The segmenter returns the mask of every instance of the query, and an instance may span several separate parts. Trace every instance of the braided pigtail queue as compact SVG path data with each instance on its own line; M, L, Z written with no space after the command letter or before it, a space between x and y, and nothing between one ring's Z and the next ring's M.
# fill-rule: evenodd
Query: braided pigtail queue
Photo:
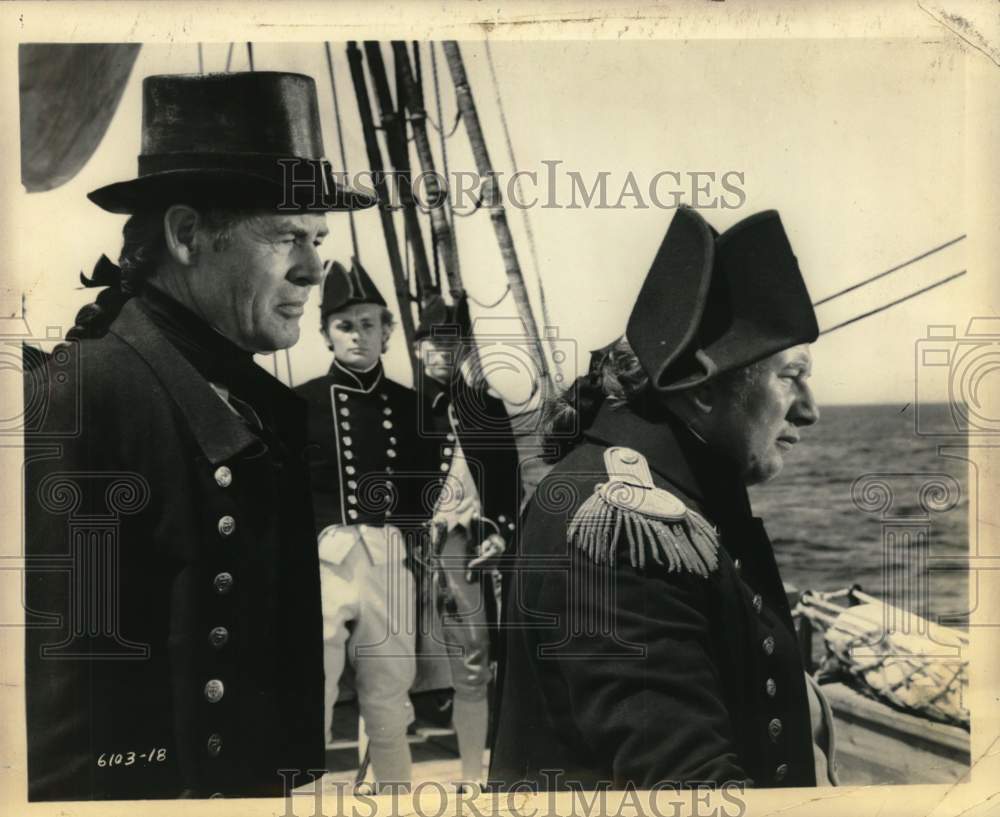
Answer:
M140 293L147 280L153 276L166 251L164 225L165 209L152 209L131 216L123 227L123 243L118 266L104 256L98 261L90 278L80 275L82 285L89 288L106 287L93 302L80 309L76 317L75 325L67 334L67 340L103 337L129 298ZM199 210L200 224L210 241L212 250L217 252L226 248L231 240L231 232L238 221L250 219L253 210L239 207L207 206Z
M605 400L610 399L612 405L635 404L645 400L649 387L649 381L627 339L623 336L593 353L588 373L580 377L564 392L543 407L542 427L544 443L551 453L545 457L548 462L554 462L563 457L582 439L583 434L592 424Z
M65 336L70 340L103 337L129 298L138 293L144 282L152 273L164 249L163 212L147 212L132 215L123 227L123 244L118 266L103 255L96 264L90 278L80 275L81 284L87 288L105 287L92 304L84 305L77 314L74 327Z

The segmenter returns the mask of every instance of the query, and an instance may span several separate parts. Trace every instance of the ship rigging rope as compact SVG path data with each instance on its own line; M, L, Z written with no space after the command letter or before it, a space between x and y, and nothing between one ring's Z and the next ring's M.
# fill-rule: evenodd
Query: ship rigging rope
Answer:
M503 130L510 163L514 173L513 177L519 200L524 201L514 150L497 75L489 42L487 38L484 42L487 59L495 93L496 102ZM537 248L527 209L522 207L521 211L538 289L543 321L546 328L554 326L550 317L541 274ZM545 331L556 375L555 382L563 382L563 375L552 332Z
M329 76L332 92L341 166L344 173L345 183L348 177L348 171L341 115L337 91L330 43L325 41L324 45ZM352 209L348 209L349 224L354 258L360 262L360 254L355 224L354 213Z
M461 266L457 238L455 215L450 190L450 180L446 137L438 128L442 158L442 165L444 174L448 225L450 229L451 253L455 273L457 280L461 281ZM442 100L436 53L437 53L437 43L431 42L431 54L432 70L435 94L435 103L436 111L439 123L442 119ZM456 121L456 128L462 112L457 108Z

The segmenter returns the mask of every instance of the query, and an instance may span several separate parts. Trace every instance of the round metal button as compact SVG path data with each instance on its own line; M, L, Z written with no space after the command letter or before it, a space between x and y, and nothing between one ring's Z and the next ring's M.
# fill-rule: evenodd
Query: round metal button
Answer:
M451 456L453 453L453 449L450 447L445 447L443 451L444 456Z
M219 519L217 527L220 534L225 537L230 536L235 531L236 523L234 518L228 514Z
M352 479L347 481L347 485L349 489L353 489L352 490L357 488L357 481Z
M349 460L353 459L354 455L352 451L351 450L347 450L343 452L343 457L348 460Z
M777 740L782 731L783 725L780 719L774 718L768 723L768 732L772 740Z
M393 423L389 420L384 420L382 423L383 428L388 429L392 429L393 427Z
M358 512L352 508L348 510L348 514L349 518L354 519L358 518Z
M392 408L387 406L383 410L383 414L387 416L389 416L393 414Z
M346 421L342 421L340 424L341 428L345 431L349 431L351 429L351 425L350 422Z
M383 401L387 401L388 397L387 393L383 392L381 394L380 392L380 397Z
M442 472L446 472L450 469L448 463L441 463L439 467Z
M348 395L345 393L340 393L339 392L338 397L342 402L346 402L348 399Z
M346 467L345 465L345 472L349 475L353 475L356 471L355 467L351 465L347 465Z
M348 408L346 407L341 407L340 412L341 416L345 417L349 417L350 416L350 412Z
M619 455L623 464L632 465L638 463L639 459L638 453L630 449L623 449Z
M220 466L214 473L214 478L218 486L225 488L230 486L232 482L232 473L230 468L226 466Z
M391 466L386 468L385 470L387 474L391 475L395 473L393 468ZM391 487L391 483L387 482L387 486Z
M216 648L220 648L228 642L229 634L227 628L220 626L212 629L209 634L209 641L212 646Z
M204 696L209 703L216 703L220 701L224 694L224 685L222 681L218 679L211 679L204 685Z
M395 445L397 443L397 439L394 435L389 437L389 442L391 445Z
M756 612L759 613L762 611L763 603L761 594L755 594L752 599L752 604Z
M221 753L222 747L222 737L217 733L212 733L207 740L206 747L209 755L216 758Z
M780 763L775 770L775 780L779 782L783 780L787 776L789 769L788 763Z
M454 433L449 432L446 436L446 439L450 442L451 442L455 441L456 437Z
M225 594L230 591L234 581L233 576L227 572L221 572L215 576L213 582L215 589L218 594Z
M395 458L397 455L395 450L390 448L386 450L386 455L390 458Z
M772 678L768 678L765 683L765 689L768 696L773 698L776 694L777 689L775 680Z
M774 651L775 645L775 641L773 637L769 635L763 640L762 645L763 650L766 655L771 655Z
M738 558L734 560L734 567L737 572L740 572L742 568L742 563L741 559Z
M350 494L347 498L348 503L352 505L356 505L357 504L357 500L356 496Z
M343 437L342 442L345 446L349 446L352 445L352 439L350 436L347 436Z
M497 521L500 523L505 523L506 521L506 516L503 514L499 514L497 517Z

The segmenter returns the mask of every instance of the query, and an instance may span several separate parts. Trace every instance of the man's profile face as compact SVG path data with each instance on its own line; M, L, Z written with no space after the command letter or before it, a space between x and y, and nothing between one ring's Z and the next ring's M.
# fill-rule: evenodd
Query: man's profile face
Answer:
M750 485L768 481L782 470L784 456L800 438L800 428L816 423L820 415L807 381L811 373L811 357L808 345L799 345L779 352L756 364L756 377L749 383L743 384L738 377L724 388L717 387L713 407L706 424L705 435L707 440L735 460L740 467L745 484Z
M386 336L382 321L383 306L373 304L354 304L328 316L324 333L334 353L335 359L345 367L358 371L365 371L372 368L379 359Z
M210 240L201 242L196 273L188 278L194 301L202 315L211 325L242 348L255 352L267 352L289 347L298 341L300 330L299 324L310 289L321 281L323 268L317 251L327 232L325 214L280 214L262 213L239 221L229 230L229 241L215 244Z

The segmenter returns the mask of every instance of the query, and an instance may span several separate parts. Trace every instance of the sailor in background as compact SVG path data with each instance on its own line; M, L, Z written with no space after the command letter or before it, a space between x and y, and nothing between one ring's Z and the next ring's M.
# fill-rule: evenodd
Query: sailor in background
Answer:
M452 305L426 309L415 339L421 373L417 384L421 402L420 436L428 446L427 464L440 485L432 523L433 565L423 594L425 623L421 630L435 633L448 651L453 691L453 721L462 761L462 785L481 787L483 758L489 722L488 689L492 677L491 644L497 625L499 576L495 562L514 540L521 495L517 448L505 406L480 375L465 298Z
M829 710L803 671L788 605L767 533L752 513L745 486L774 478L802 431L819 419L807 380L812 365L808 346L818 335L812 304L777 212L759 212L719 235L691 208L677 210L631 313L625 337L598 352L590 373L575 384L579 415L569 400L551 410L551 428L578 443L542 481L528 508L511 586L515 597L506 601L508 649L490 779L499 788L527 779L542 788L565 788L568 781L647 789L667 780L679 785L709 782L762 787L811 786L833 782Z
M355 259L350 269L333 262L324 282L321 306L321 330L335 356L328 373L295 389L309 405L310 464L318 540L323 607L324 668L326 677L325 734L329 741L333 710L346 657L353 663L360 712L364 720L373 770L378 784L410 782L411 758L405 731L414 717L408 693L415 676L415 593L413 577L405 562L411 546L405 540L430 515L419 507L420 497L403 473L421 457L415 432L416 392L386 378L380 359L395 325L391 311L366 272Z

